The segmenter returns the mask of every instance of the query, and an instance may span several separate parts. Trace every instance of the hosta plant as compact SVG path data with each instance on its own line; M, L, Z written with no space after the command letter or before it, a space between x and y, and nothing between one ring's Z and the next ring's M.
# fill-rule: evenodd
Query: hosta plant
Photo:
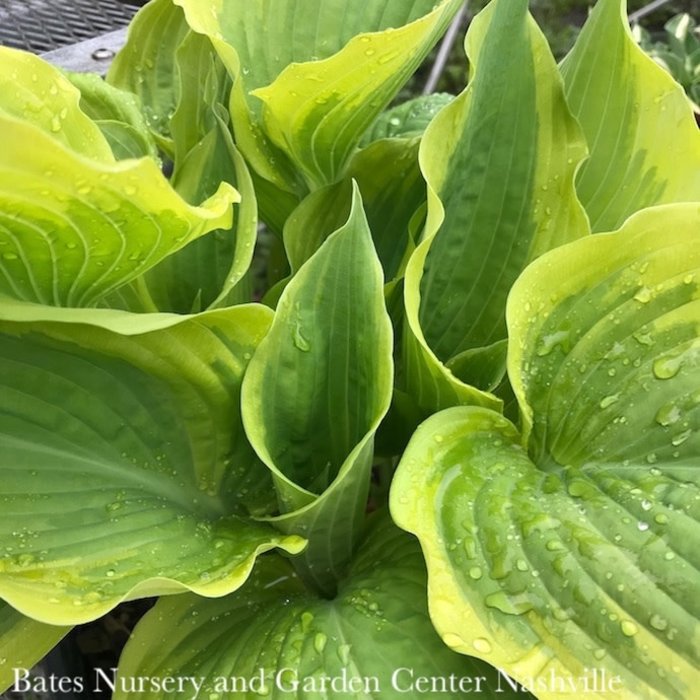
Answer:
M160 598L132 632L113 682L116 698L353 697L579 697L687 700L700 681L700 138L683 88L639 49L626 23L623 0L599 0L573 50L559 66L523 0L495 0L472 21L465 41L470 83L460 96L434 95L395 105L393 99L445 30L462 2L425 0L153 0L138 14L107 78L63 74L32 55L0 48L0 632L0 689L10 686L75 626L95 620L126 600Z

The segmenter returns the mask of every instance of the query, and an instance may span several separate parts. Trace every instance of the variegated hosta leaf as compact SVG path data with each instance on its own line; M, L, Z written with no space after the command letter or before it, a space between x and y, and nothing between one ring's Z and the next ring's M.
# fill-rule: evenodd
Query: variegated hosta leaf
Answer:
M527 452L513 424L494 412L460 406L433 416L417 431L400 464L392 495L392 512L398 524L419 536L429 564L432 618L446 641L461 652L483 657L526 684L533 677L546 680L540 699L571 697L546 683L552 676L572 679L581 694L586 669L596 668L621 682L617 689L601 688L599 697L629 700L686 700L700 681L700 248L697 244L700 210L698 204L677 204L645 210L631 218L620 231L587 238L552 251L528 267L514 287L508 305L510 377L525 418Z
M526 0L496 0L473 21L465 43L475 74L464 93L440 112L429 127L421 144L420 163L428 185L428 218L423 240L408 263L405 282L406 317L404 355L406 389L427 412L455 404L501 405L488 391L494 384L478 385L479 376L456 377L445 364L465 351L479 352L505 338L505 301L512 283L528 262L548 249L588 234L587 221L574 192L574 172L587 153L582 134L566 106L561 79L545 39L528 14Z
M270 325L271 313L262 306L245 306L189 317L92 310L56 309L4 300L0 306L0 485L0 596L21 612L47 623L70 624L95 619L125 599L191 590L206 596L226 595L244 582L257 554L277 546L296 553L303 543L250 520L249 511L269 512L271 483L244 436L240 418L240 382L251 355Z
M440 697L459 698L468 690L483 698L527 698L532 696L514 690L494 669L475 659L462 658L443 645L430 624L425 598L425 567L416 542L383 520L376 523L333 600L323 600L307 590L286 561L278 557L261 559L245 588L226 598L208 601L188 595L162 600L141 620L121 659L118 678L127 682L131 678L193 677L202 680L198 697L295 697L303 700L315 698L403 698L423 695L416 690L419 676L433 677L447 689ZM146 700L191 698L194 693L190 687L180 693L147 692L139 696ZM236 689L222 682L234 676L252 683L252 687ZM115 700L126 700L128 693L118 691ZM325 676L326 689L320 689Z
M0 130L4 138L0 157L0 293L24 300L59 306L91 306L113 290L133 280L168 255L213 229L231 226L231 204L240 197L226 182L200 206L190 206L172 189L152 158L117 162L97 124L79 111L80 93L60 72L35 56L0 47Z
M700 200L700 133L695 122L692 106L681 86L637 46L630 31L626 16L626 0L599 0L572 51L563 62L562 69L569 105L583 128L591 150L590 159L583 165L577 183L578 194L590 218L593 232L610 231L620 226L628 216L646 207L673 202Z
M331 184L338 179L365 131L398 91L443 32L462 0L444 0L436 5L432 0L373 0L359 4L339 0L279 1L254 0L246 3L229 0L217 3L188 0L174 0L185 12L188 24L196 31L209 36L235 81L231 105L237 143L258 174L283 190L304 194L305 186L299 179L299 172L309 187Z
M15 681L14 669L30 669L48 653L69 631L71 627L58 627L37 622L20 614L6 603L0 600L0 694L8 689Z
M390 403L393 377L391 324L384 303L382 270L373 245L359 194L355 189L350 217L299 270L281 296L271 329L254 355L243 384L243 420L250 443L272 472L282 514L274 523L287 532L301 533L311 541L300 561L308 575L321 588L331 591L352 553L365 512L375 432Z

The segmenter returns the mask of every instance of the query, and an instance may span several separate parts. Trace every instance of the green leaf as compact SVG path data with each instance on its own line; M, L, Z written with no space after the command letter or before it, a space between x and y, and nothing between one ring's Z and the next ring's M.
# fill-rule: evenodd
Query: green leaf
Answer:
M174 142L175 177L179 168L190 152L194 148L214 130L219 129L220 105L227 104L231 86L231 82L225 68L219 59L214 48L208 38L190 31L184 38L175 52L179 90L179 100L170 123L170 127Z
M46 655L69 631L71 627L60 627L47 625L23 616L6 603L0 600L0 694L8 689L14 682L14 669L30 669Z
M175 52L189 31L181 9L168 0L151 0L139 11L130 24L126 44L113 61L107 75L107 82L121 89L136 94L143 106L148 123L154 134L158 136L160 145L170 153L175 148L170 132L170 121L178 105L179 85L175 56Z
M90 306L113 290L132 281L168 255L213 229L230 227L231 205L240 195L225 182L200 206L190 206L172 189L152 158L116 162L98 126L79 110L80 93L57 70L36 57L0 47L0 84L18 73L23 88L0 91L0 125L4 146L0 155L0 292L19 299L60 306Z
M283 515L274 522L285 531L302 532L311 542L302 559L319 585L328 589L350 557L366 505L374 433L390 405L393 377L391 324L384 304L382 272L356 189L348 222L327 239L315 255L300 269L281 295L272 327L253 357L243 385L243 416L246 432L257 453L272 473Z
M180 313L191 313L250 301L251 293L245 277L252 260L258 225L255 190L245 162L233 143L222 109L218 106L219 117L215 128L191 150L174 174L172 184L180 196L191 202L202 201L218 188L222 182L227 182L241 191L241 200L235 211L234 226L229 229L219 229L194 241L181 250L167 257L132 284L130 289L121 288L107 299L108 305L135 311L149 310L143 299L149 300L159 310ZM145 294L140 294L140 290L147 290Z
M392 138L410 138L421 137L431 121L441 109L454 100L454 95L443 93L436 93L417 97L400 104L382 113L376 120L365 134L361 144L366 145L381 139Z
M348 176L338 183L320 189L308 195L287 220L284 231L284 243L293 274L302 264L312 256L326 238L346 221L350 211L352 199L352 180L359 187L373 240L384 271L385 280L390 281L399 276L414 245L410 232L410 221L425 201L425 184L418 166L418 152L419 140L415 138L393 138L375 141L355 155L349 167Z
M98 74L78 73L71 73L66 76L80 92L80 109L99 127L109 144L116 159L135 158L143 156L157 157L157 147L152 137L138 99L134 94L121 90L109 85Z
M700 133L695 122L691 105L679 84L637 46L627 24L625 0L600 0L588 20L573 49L561 66L570 107L583 128L591 150L590 159L583 165L577 183L578 194L586 208L594 232L614 230L635 212L652 205L700 199Z
M249 358L269 327L271 314L262 306L243 306L191 317L133 314L103 310L54 309L4 300L0 307L0 352L3 368L0 396L0 505L0 596L22 613L52 624L78 623L97 618L126 598L174 593L188 589L207 596L223 596L243 584L257 554L277 546L292 552L300 551L301 540L281 536L266 526L251 522L248 512L269 513L270 481L245 438L240 417L240 383Z
M247 586L235 594L224 599L205 601L189 595L160 601L139 624L122 657L117 681L140 677L160 679L169 676L202 678L200 697L252 697L256 695L306 698L417 697L421 694L408 688L420 676L433 677L448 689L451 676L455 685L444 697L457 698L470 689L485 698L517 697L495 670L482 663L456 655L442 644L431 626L425 601L425 569L417 544L385 521L377 523L334 600L322 600L309 593L282 558L264 558L256 567ZM220 680L239 677L237 693ZM193 695L189 688L166 697L182 699ZM153 690L142 695L153 700L167 695ZM128 693L116 692L114 700L124 700ZM325 693L319 689L324 675L327 685ZM241 685L254 679L253 686L244 689ZM291 691L295 680L299 682L298 692ZM462 690L456 685L464 678Z
M313 0L301 3L294 0L280 0L273 5L260 0L242 4L232 0L217 3L174 0L184 9L188 24L195 31L209 36L234 81L230 108L235 129L236 142L255 172L278 188L302 197L308 185L319 186L337 181L363 133L409 77L448 24L461 0L444 0L435 7L432 0L372 0L357 6L335 0ZM299 171L307 183L300 180Z
M513 288L508 305L510 377L524 415L526 433L522 438L507 419L488 410L457 406L428 419L415 434L399 466L392 493L392 514L399 525L419 536L429 566L432 619L444 639L451 638L459 651L485 658L547 699L570 697L546 680L552 676L572 680L581 695L586 669L596 668L621 680L619 689L603 689L601 697L685 700L700 681L700 555L697 545L700 535L700 341L700 250L696 244L700 210L697 204L677 204L645 210L630 218L621 231L583 239L548 253L528 267Z
M426 412L456 404L474 404L497 408L501 403L494 397L469 385L480 385L479 377L455 376L446 364L464 351L490 346L505 338L505 300L511 285L524 266L543 251L587 234L587 223L574 191L574 173L586 151L580 130L566 107L561 80L545 39L527 13L527 2L494 2L472 22L465 46L475 73L467 89L431 122L421 144L420 163L428 185L428 215L423 240L409 260L405 282L406 319L404 341L405 388Z

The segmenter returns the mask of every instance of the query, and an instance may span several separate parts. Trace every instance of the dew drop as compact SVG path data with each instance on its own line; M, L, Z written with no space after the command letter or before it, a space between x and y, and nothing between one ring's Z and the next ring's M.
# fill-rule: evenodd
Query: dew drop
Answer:
M633 622L628 620L621 621L620 627L623 634L628 637L631 637L637 634L638 630L637 626Z
M303 352L309 352L311 347L309 342L304 336L298 323L297 323L294 328L292 336L295 347Z
M487 654L492 651L492 647L489 641L483 638L478 638L473 641L473 646L475 650L481 653Z
M692 430L688 430L684 431L673 437L671 442L673 446L677 446L683 443L688 440L688 439L692 434Z
M326 646L327 641L327 637L323 632L318 632L314 638L314 649L318 654L322 654Z
M619 400L620 394L609 395L603 398L600 402L599 406L603 409L608 408Z
M667 620L659 615L655 614L650 617L649 623L651 627L659 631L663 631L667 628L668 624Z
M667 404L659 409L655 417L656 422L662 426L667 427L677 422L681 416L681 411L675 404Z
M566 352L568 348L568 342L570 334L568 330L562 330L543 336L541 343L536 352L537 356L542 357L549 355L557 346L561 346L564 351Z
M645 286L640 288L638 292L635 294L634 299L639 302L645 304L649 302L653 298L652 290Z
M668 356L659 358L653 362L653 372L656 378L663 380L670 379L677 375L683 361L683 354L676 356Z
M349 662L351 646L350 645L345 644L338 646L337 654L339 659L343 665L347 666Z
M477 566L473 567L469 570L469 574L472 579L477 580L481 579L481 578L483 574L481 567Z
M515 615L521 615L533 608L532 604L524 595L508 595L502 591L488 595L485 599L485 604L489 607L494 608L506 614Z
M443 640L448 647L453 648L459 648L465 646L464 640L459 636L455 634L451 633L444 634Z

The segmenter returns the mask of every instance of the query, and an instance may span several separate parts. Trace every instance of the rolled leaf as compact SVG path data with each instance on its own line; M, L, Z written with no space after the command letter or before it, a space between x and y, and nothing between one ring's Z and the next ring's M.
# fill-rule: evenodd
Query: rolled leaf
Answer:
M571 697L554 679L563 678L565 686L584 694L587 669L597 669L599 697L685 700L700 681L700 559L697 546L700 536L700 432L700 251L696 243L700 214L697 204L678 204L646 210L630 218L621 231L586 238L548 253L527 268L514 287L508 305L510 378L522 410L525 436L500 414L478 408L456 407L433 416L419 428L400 463L392 493L392 514L399 525L418 535L428 562L432 618L439 632L456 650L488 660L546 699Z
M295 553L303 544L299 538L281 536L267 526L252 522L248 513L269 512L270 479L245 439L240 419L240 383L248 360L269 326L271 313L262 306L246 306L189 317L88 310L55 309L6 301L0 307L0 356L4 370L0 384L0 596L22 613L51 624L73 624L95 619L125 599L191 590L206 596L221 596L243 584L257 554L278 546Z
M428 183L428 216L423 241L409 260L404 287L406 312L404 347L405 388L426 412L456 404L475 404L497 408L501 403L479 384L479 377L455 376L446 364L462 352L483 348L505 338L505 299L514 280L528 262L546 250L588 233L585 217L574 192L573 176L586 151L582 136L565 103L561 80L546 40L527 13L527 3L495 1L474 20L467 35L466 49L474 72L469 86L457 99L442 110L427 129L420 151L421 168Z
M700 200L700 133L695 122L692 105L679 84L638 46L630 31L626 14L626 0L599 0L571 52L561 64L568 103L583 129L591 149L590 158L582 167L577 183L578 194L587 211L594 232L615 230L634 212L653 205Z
M281 295L272 327L253 357L243 385L243 419L250 442L273 475L282 514L274 523L285 531L303 533L311 542L302 559L308 569L307 574L323 588L331 589L352 554L366 506L374 434L389 405L393 378L391 325L384 303L382 272L362 208L359 194L356 189L348 222L327 239L315 255L300 269Z
M214 109L219 116L216 125L187 155L178 165L172 179L173 188L187 201L202 201L218 188L222 182L227 182L241 192L241 202L236 206L233 227L214 231L200 238L166 258L132 283L128 288L122 287L104 301L108 306L136 311L149 311L144 298L164 312L191 313L251 301L251 293L245 278L252 260L258 225L255 190L245 162L233 143L227 123L225 110L218 104Z

